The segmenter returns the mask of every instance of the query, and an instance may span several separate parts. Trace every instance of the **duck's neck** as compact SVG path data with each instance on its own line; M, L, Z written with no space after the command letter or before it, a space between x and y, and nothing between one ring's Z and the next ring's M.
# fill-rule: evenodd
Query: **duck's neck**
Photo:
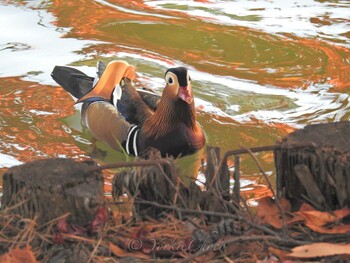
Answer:
M163 95L158 105L157 109L152 116L148 119L144 125L144 129L145 133L148 137L152 137L157 138L165 135L182 125L187 128L194 131L197 129L195 114L195 108L194 103L188 104L181 100L174 101L169 98Z

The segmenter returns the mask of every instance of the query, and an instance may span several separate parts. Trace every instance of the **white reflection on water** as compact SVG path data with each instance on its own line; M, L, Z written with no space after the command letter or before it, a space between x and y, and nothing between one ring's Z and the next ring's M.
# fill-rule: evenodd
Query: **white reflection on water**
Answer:
M54 84L50 76L50 72L55 65L64 65L87 58L76 53L88 45L97 44L102 42L62 38L69 28L57 28L52 23L55 19L51 14L41 9L32 10L27 7L1 6L0 11L0 50L2 63L0 63L0 77L17 76L23 76L27 79L41 83ZM253 95L258 94L265 96L279 96L287 98L293 102L293 108L277 109L261 109L244 111L240 105L232 103L227 108L221 108L210 102L210 100L201 98L201 91L197 89L198 93L196 104L202 111L239 122L248 122L255 118L266 123L286 123L296 127L300 127L309 122L318 122L330 120L336 121L341 119L349 108L349 99L347 94L335 93L328 92L329 86L325 84L312 84L305 90L288 90L266 85L261 85L252 81L235 78L231 76L220 76L199 71L188 65L183 65L190 68L191 76L194 80L194 85L207 86L214 85L218 88L215 95L217 100L223 100L222 104L228 104L224 100L224 95L233 96L227 90ZM283 26L283 32L293 32L299 34L307 34L320 28L310 22L310 17L323 14L327 9L328 4L311 1L303 1L303 5L296 3L288 3L281 1L255 1L225 2L221 1L206 3L187 1L147 1L146 4L160 8L174 8L181 12L180 5L188 6L184 10L194 17L199 15L214 18L218 21L254 27L259 26L267 32ZM130 52L120 52L108 55L121 59L125 59L132 63L152 65L161 72L176 65L183 66L182 62L157 54L157 56L147 56L147 51L142 52L129 48ZM139 71L140 78L147 86L160 90L164 85L162 76L155 76ZM348 8L333 8L327 14L329 18L346 17L344 13ZM94 75L95 68L85 66L78 68L90 75ZM328 26L341 26L348 31L350 24L338 22ZM301 25L294 20L304 21L305 25ZM239 17L231 17L232 13ZM246 16L256 16L255 20L251 17ZM104 5L108 3L101 0ZM337 29L333 33L337 34Z
M232 90L254 95L259 94L266 96L276 96L285 97L291 100L294 104L293 108L277 109L262 109L239 113L240 105L233 105L234 110L227 108L229 110L223 110L208 101L204 100L199 97L195 99L197 108L201 109L204 112L231 119L238 122L249 122L253 119L257 119L267 123L285 123L296 128L300 128L307 124L313 123L324 122L328 120L336 121L340 121L341 119L350 108L349 96L343 93L329 92L332 86L328 84L310 84L306 89L283 89L268 85L261 85L252 81L240 79L230 76L219 76L199 71L188 65L183 65L181 62L175 61L175 65L166 62L166 57L158 60L154 57L150 58L136 54L124 52L116 52L114 56L120 58L138 61L138 63L153 64L165 69L169 67L180 66L186 66L189 68L194 87L196 87L196 83L204 86L219 85L222 90ZM164 84L164 79L150 76L143 79L145 84L159 90ZM219 96L214 99L220 99ZM217 90L216 94L220 93Z
M154 14L145 12L137 11L116 5L107 1L101 0L95 0L95 2L97 2L103 5L114 8L120 11L127 13L139 15L144 16L151 16L158 17L163 19L167 19L171 18L172 19L177 18L175 17L169 16L157 14Z
M76 53L86 46L99 42L93 41L78 40L71 38L61 38L69 29L57 28L51 24L55 19L52 15L44 10L33 10L26 7L18 6L0 6L0 52L1 56L0 71L0 77L25 76L25 80L31 80L36 82L53 84L53 82L50 76L51 71L55 65L65 65L83 58L83 56Z
M11 167L13 166L22 164L23 162L18 161L15 157L0 153L0 160L1 160L0 164L0 168L6 168Z
M320 37L338 42L340 39L345 46L350 46L348 39L344 34L350 31L349 15L350 13L350 5L349 1L338 1L338 3L324 1L323 3L319 1L307 0L288 1L282 0L262 0L216 1L194 2L196 1L160 1L144 1L148 5L158 9L175 10L181 12L185 12L191 16L201 19L205 19L209 22L228 25L243 26L262 30L269 33L291 33L298 36L309 37Z
M319 83L310 83L306 89L284 89L230 76L222 76L201 71L174 58L146 50L142 47L127 47L115 42L116 47L122 47L130 52L118 52L98 55L103 59L114 57L127 60L130 64L138 64L140 80L146 85L159 91L164 87L163 75L167 67L187 66L190 70L196 97L196 105L202 112L211 114L214 120L225 124L261 121L265 123L286 123L297 128L309 123L349 119L349 94L330 92L331 85ZM148 5L169 10L177 10L198 18L203 17L209 19L211 23L244 26L272 33L290 33L300 36L333 38L349 47L345 33L350 31L349 14L349 4L341 1L337 4L308 1L291 2L285 1L243 1L210 1L206 3L191 1L145 1ZM105 42L63 37L71 28L60 28L52 25L56 18L45 10L40 8L41 1L27 2L34 4L36 9L30 9L29 5L25 6L0 5L0 77L21 76L26 80L47 84L56 85L49 75L55 65L67 65L73 62L84 64L91 54L81 52L85 47ZM292 103L284 107L271 108L265 107L245 107L235 100L243 96L260 97L268 100L273 97L284 98ZM0 167L6 167L21 163L13 157L0 153ZM131 10L112 5L120 11L145 15L152 15L167 19L166 16ZM92 67L83 66L77 67L92 77L96 69ZM87 145L91 142L79 135L73 137L78 142ZM36 117L45 117L48 112L31 110ZM329 23L314 23L309 20L313 17L329 21ZM111 6L107 1L97 0L102 4ZM273 72L274 69L267 67L266 72ZM204 89L213 86L211 93ZM31 119L20 121L31 123ZM14 102L21 105L20 99ZM147 66L145 71L141 65ZM332 4L337 7L329 8Z

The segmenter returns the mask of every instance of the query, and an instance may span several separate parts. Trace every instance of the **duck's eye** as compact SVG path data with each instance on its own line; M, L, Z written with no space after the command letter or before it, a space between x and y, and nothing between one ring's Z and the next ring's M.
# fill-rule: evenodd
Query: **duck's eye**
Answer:
M168 81L169 84L173 84L174 82L173 78L171 76L170 78L169 76Z
M191 77L189 75L188 77L188 81L191 81Z

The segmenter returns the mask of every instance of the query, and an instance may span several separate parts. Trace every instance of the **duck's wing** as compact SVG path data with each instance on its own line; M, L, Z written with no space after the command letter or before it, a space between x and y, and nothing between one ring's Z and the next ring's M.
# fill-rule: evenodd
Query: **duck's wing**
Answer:
M142 125L149 117L153 115L153 111L142 98L139 92L135 88L131 80L127 78L123 78L119 85L117 86L112 94L111 102L118 110L121 114L129 123L138 125Z
M136 90L141 97L144 103L153 111L155 111L157 107L160 100L160 95L155 92L154 90L147 88L143 88L136 88ZM97 63L97 67L96 76L94 82L95 85L99 79L100 79L106 68L106 64L101 61L98 61Z
M113 148L113 149L120 150L122 149L127 139L129 130L133 126L128 122L125 119L112 104L104 101L99 101L92 103L83 103L87 107L82 112L82 120L84 125L88 127L93 137L100 141L101 141Z
M154 111L157 109L161 96L152 90L144 88L137 88L136 90L146 105L153 111Z

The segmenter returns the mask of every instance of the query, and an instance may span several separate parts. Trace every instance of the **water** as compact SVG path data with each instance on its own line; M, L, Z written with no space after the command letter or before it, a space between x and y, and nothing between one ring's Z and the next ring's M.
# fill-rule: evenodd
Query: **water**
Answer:
M44 157L70 157L81 159L94 155L101 163L122 160L123 156L99 144L99 151L93 150L90 137L79 124L79 117L75 112L72 99L51 79L50 74L55 65L71 65L93 76L97 59L106 62L115 59L123 59L136 66L138 73L138 83L161 92L164 85L163 74L168 67L185 66L190 70L196 101L198 120L206 132L209 144L221 147L223 151L237 148L241 145L248 147L270 145L292 131L308 124L315 123L349 120L350 66L350 3L346 1L248 1L148 1L96 0L97 1L0 1L0 174L13 165ZM256 190L256 195L264 182L252 160L247 156L243 156L242 172L246 185ZM271 153L263 153L258 156L262 166L273 177L273 157ZM106 173L107 189L113 173Z

